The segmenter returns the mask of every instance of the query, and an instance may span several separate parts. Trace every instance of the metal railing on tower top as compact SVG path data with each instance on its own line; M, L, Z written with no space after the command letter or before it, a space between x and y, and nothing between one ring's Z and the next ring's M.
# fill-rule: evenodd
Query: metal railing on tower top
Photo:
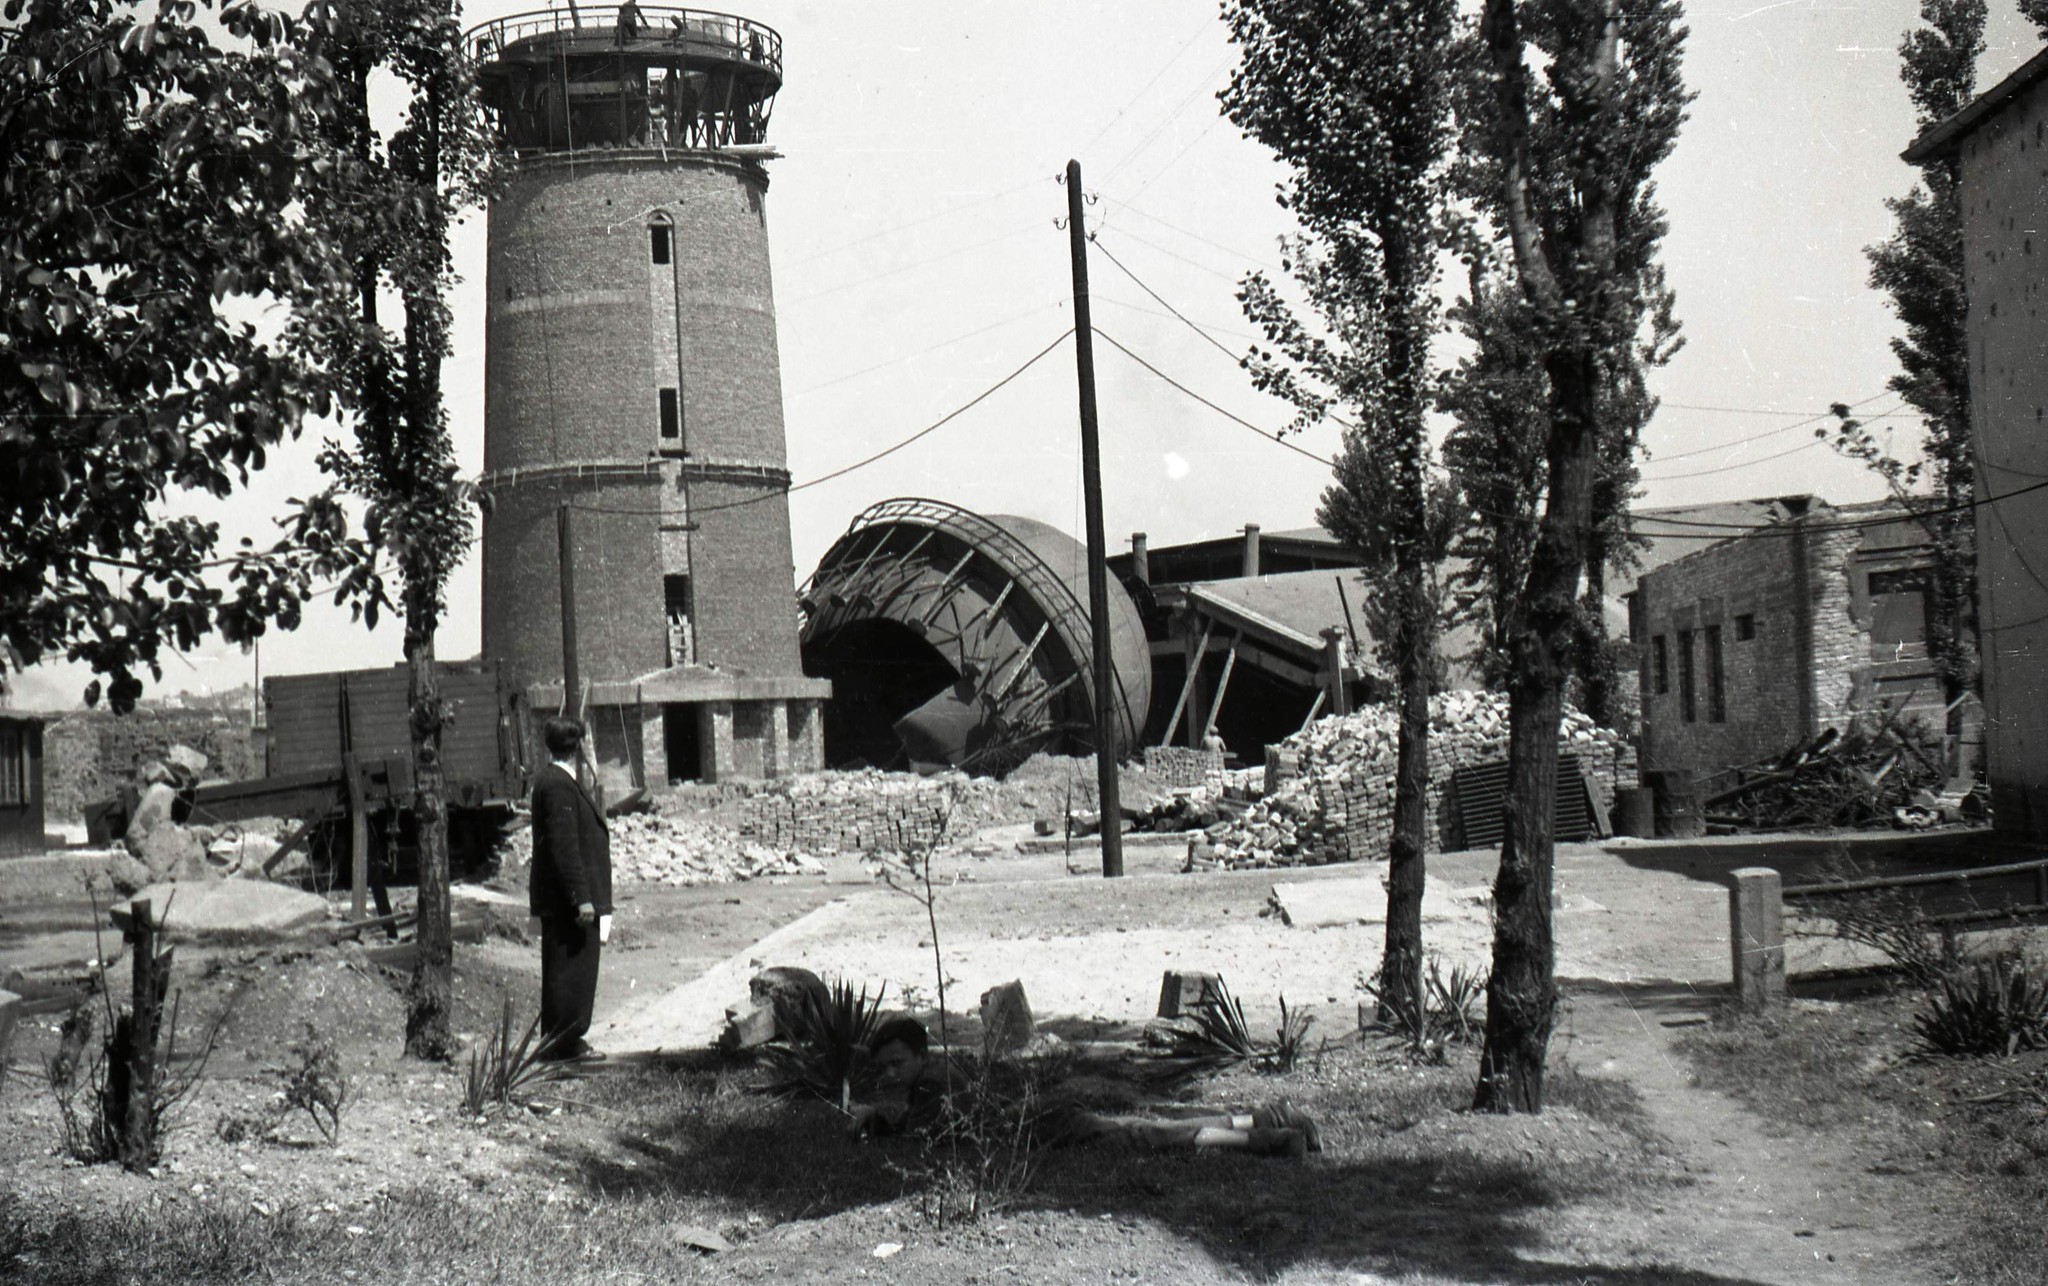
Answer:
M630 34L620 31L619 12L625 5L573 5L523 13L479 23L465 34L471 58L482 62L498 56L519 42L547 35L588 47L590 52L622 48L651 55L742 60L767 69L779 79L782 71L782 37L773 29L738 15L660 5L634 6L637 19Z

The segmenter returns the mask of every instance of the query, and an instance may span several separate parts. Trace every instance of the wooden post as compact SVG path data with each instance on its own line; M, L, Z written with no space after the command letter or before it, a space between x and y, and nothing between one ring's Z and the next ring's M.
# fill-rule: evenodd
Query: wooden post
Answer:
M1782 886L1780 874L1772 868L1750 867L1733 870L1730 897L1730 939L1737 1008L1756 1012L1784 1002L1786 992L1786 968L1783 932Z
M1191 694L1195 691L1198 682L1200 666L1206 654L1212 623L1206 621L1198 644L1191 634L1185 636L1183 645L1186 677L1164 731L1165 742L1170 745L1181 720L1183 710L1188 707ZM1193 744L1196 740L1190 727L1189 744ZM1191 626L1192 619L1186 622Z
M1330 699L1332 713L1339 716L1348 715L1350 710L1344 672L1344 632L1333 626L1324 629L1320 634L1324 641L1324 669L1328 682L1325 690Z
M4 1080L7 1063L7 1058L12 1036L21 1008L21 997L12 991L0 989L0 1080Z
M131 919L127 934L133 963L130 1023L126 1054L126 1097L121 1142L122 1166L136 1172L147 1168L152 1158L154 1125L153 1113L156 1041L160 1004L152 903L147 898L131 902Z
M369 876L369 824L360 767L354 753L348 753L343 758L351 833L351 919L362 919L366 913Z
M1206 743L1207 738L1213 733L1235 666L1241 634L1233 636L1226 653L1224 665L1202 729L1202 742Z
M558 507L558 552L563 662L562 706L557 713L564 717L571 717L571 703L577 700L579 689L578 651L576 620L574 606L575 594L574 561L571 534L571 506L563 501Z
M1070 160L1065 173L1069 208L1068 226L1075 312L1075 331L1082 454L1082 471L1088 559L1088 581L1093 659L1095 734L1104 877L1123 875L1118 769L1119 743L1112 703L1117 688L1112 666L1104 523L1092 339L1081 172L1078 160Z

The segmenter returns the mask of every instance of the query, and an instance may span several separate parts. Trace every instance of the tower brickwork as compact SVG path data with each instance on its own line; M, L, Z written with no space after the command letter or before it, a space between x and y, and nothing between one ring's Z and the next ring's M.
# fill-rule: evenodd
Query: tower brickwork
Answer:
M493 502L483 533L484 649L533 692L536 707L563 702L562 545L566 538L572 569L577 664L601 744L615 724L606 761L641 785L678 777L754 776L815 767L816 705L830 686L802 677L786 492L789 487L766 218L765 121L780 80L780 37L742 18L648 5L628 11L585 6L487 24L470 32L486 102L516 163L489 212L485 482Z

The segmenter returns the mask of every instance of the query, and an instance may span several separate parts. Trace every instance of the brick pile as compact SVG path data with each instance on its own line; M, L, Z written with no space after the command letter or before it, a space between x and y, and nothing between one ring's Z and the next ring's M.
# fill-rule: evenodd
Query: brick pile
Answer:
M810 854L749 842L729 828L714 822L662 812L646 812L620 815L609 820L614 881L622 883L655 883L682 886L729 883L774 876L823 874L823 864ZM504 872L523 871L532 861L532 831L524 825L506 837L498 851Z
M1149 746L1143 750L1145 772L1155 779L1158 786L1168 789L1206 788L1220 788L1225 774L1225 757L1222 751L1176 746Z
M866 770L808 774L770 783L740 803L736 830L742 839L776 848L815 852L909 852L940 840L957 796L972 789L965 774L945 773L930 777Z
M1397 713L1391 705L1376 705L1347 716L1325 718L1269 750L1264 793L1237 818L1212 825L1190 853L1191 864L1198 867L1256 867L1306 865L1384 858L1391 838L1398 731ZM1431 698L1427 847L1439 851L1453 827L1448 798L1453 774L1462 767L1506 759L1508 742L1507 697L1492 692L1451 692ZM1602 810L1611 809L1615 787L1636 784L1636 752L1629 741L1567 705L1560 730L1560 753L1575 755L1592 782L1595 801Z

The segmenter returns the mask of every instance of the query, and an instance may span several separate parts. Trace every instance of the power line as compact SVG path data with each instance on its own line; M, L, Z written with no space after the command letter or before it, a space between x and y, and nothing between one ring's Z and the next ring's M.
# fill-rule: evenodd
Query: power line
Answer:
M1065 306L1066 300L1060 299L1013 315L1007 318L933 344L909 354L871 365L856 371L810 386L791 395L791 402L874 372L907 362L1036 315L1050 309Z
M789 306L793 307L846 290L865 285L1007 241L1040 228L1041 224L1035 218L1032 223L979 242L956 248L887 269L869 276L833 285L789 301Z
M1334 461L1287 441L1277 433L1273 433L1221 407L1168 375L1098 327L1094 333L1152 374L1185 395L1266 440L1327 467L1335 468Z
M1686 473L1659 475L1643 475L1642 482L1652 482L1682 480L1714 475L1746 468L1781 459L1822 445L1822 441L1818 438L1809 440L1787 450L1751 460Z
M1811 424L1835 418L1834 411L1811 415L1795 422L1723 443L1655 457L1662 461L1678 460L1731 449L1798 429ZM1889 395L1888 389L1849 405L1850 410ZM1864 418L1863 423L1889 416L1889 411L1882 415ZM1780 412L1758 412L1762 414L1777 414Z
M1922 520L1940 515L1996 505L2004 501L2048 488L2048 478L2011 491L1938 507L1873 518L1840 522L1803 524L1795 528L1791 523L1779 522L1751 525L1725 524L1726 532L1703 532L1695 537L1676 532L1657 538L1719 540L1745 535L1788 538L1797 533L1816 534L1864 529L1904 521ZM1096 335L1176 390L1271 443L1333 468L1334 462L1298 446L1273 433L1222 408L1160 370L1098 327ZM1725 526L1714 524L1638 514L1642 521L1689 526Z
M1232 360L1233 364L1242 368L1243 358L1216 339L1208 330L1188 317L1140 278L1097 240L1094 246L1121 272L1149 296L1190 329ZM1326 411L1325 416L1346 430L1355 429L1356 425L1341 417Z
M1025 191L1046 180L1034 179L1015 186L887 227L870 234L820 250L790 262L790 267L806 264L889 236L970 210Z
M974 407L1019 377L1049 354L1075 332L1070 327L1052 341L995 383L929 425L867 457L836 470L788 487L724 504L697 507L679 515L693 520L697 515L746 507L776 499L834 480L866 467L923 439ZM664 509L642 509L570 503L569 507L578 511L621 516L654 517L677 515L679 511Z

